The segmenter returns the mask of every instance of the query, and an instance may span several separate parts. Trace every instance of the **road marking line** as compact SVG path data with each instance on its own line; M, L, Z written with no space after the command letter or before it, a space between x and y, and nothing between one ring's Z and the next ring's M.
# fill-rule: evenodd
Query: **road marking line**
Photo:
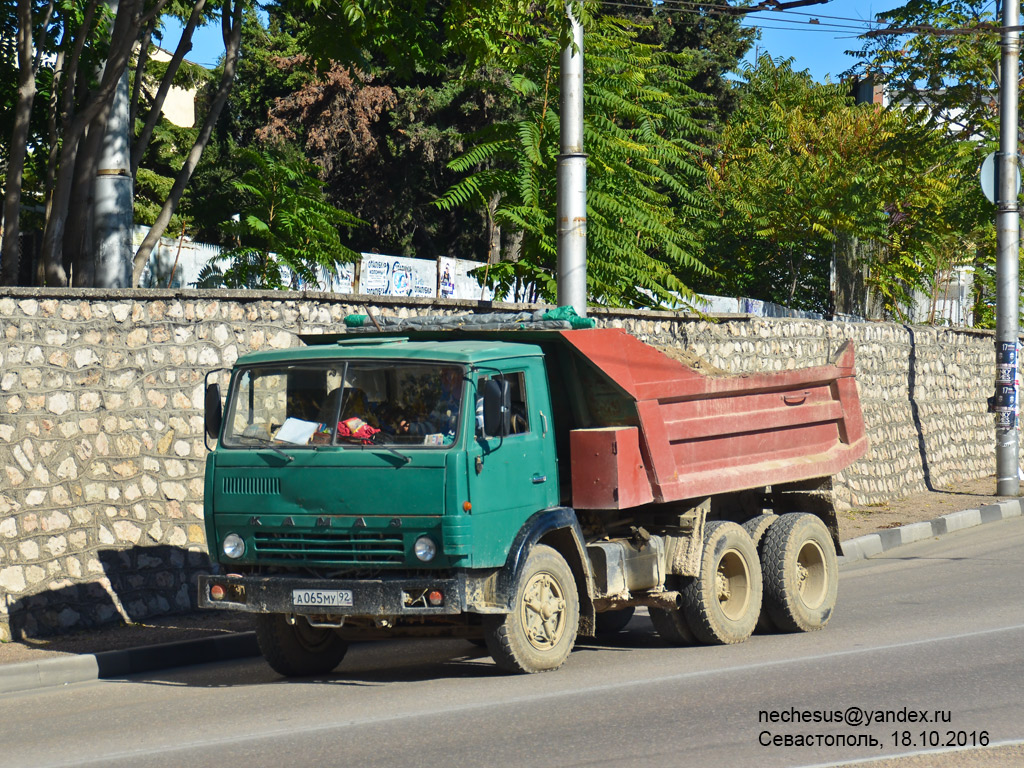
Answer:
M767 661L722 668L684 672L673 675L642 679L633 678L626 681L506 698L501 701L469 703L440 708L433 708L428 711L401 712L325 724L262 730L258 733L240 734L106 754L102 756L90 758L81 755L71 762L39 764L36 768L65 768L108 763L115 760L125 760L142 756L248 743L285 736L305 735L340 730L351 727L380 724L393 721L452 714L470 711L611 691L657 683L674 682L720 674L755 670L762 671L766 668L815 662L826 659L900 649L935 643L955 641L983 636L1024 630L1024 623L1011 626L879 646L852 649L796 658Z

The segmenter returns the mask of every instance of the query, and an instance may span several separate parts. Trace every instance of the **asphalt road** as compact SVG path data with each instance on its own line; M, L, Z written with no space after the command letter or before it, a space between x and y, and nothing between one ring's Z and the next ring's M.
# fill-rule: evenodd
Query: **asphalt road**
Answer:
M755 637L739 646L676 648L663 646L642 614L612 643L579 645L562 671L534 676L502 676L483 652L462 640L394 641L355 646L335 674L318 681L285 682L260 661L234 662L7 695L0 699L0 764L14 768L69 766L279 767L306 766L544 766L813 766L936 750L944 753L899 760L888 765L1024 765L1024 517L917 543L843 568L837 613L823 633ZM958 744L1004 745L997 751L949 751ZM835 722L837 712L852 719L883 719L872 724Z

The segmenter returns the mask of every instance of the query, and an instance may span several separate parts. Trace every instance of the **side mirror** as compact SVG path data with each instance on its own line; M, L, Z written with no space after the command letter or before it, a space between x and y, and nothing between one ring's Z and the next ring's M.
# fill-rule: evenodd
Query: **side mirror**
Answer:
M205 410L204 415L205 429L206 433L210 438L217 439L220 433L223 418L220 388L217 383L211 383L207 385L205 392Z
M492 436L504 437L511 433L511 389L508 381L504 378L499 379L488 379L483 386L483 410L484 432L486 436Z

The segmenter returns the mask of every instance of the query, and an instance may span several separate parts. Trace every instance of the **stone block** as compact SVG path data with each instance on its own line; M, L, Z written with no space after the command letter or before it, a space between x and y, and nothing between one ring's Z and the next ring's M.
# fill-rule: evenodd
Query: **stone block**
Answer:
M23 593L26 588L26 581L24 567L19 564L0 569L0 587L8 594L15 595Z
M179 501L185 500L187 496L187 492L185 488L181 483L168 481L160 484L161 491L167 499Z

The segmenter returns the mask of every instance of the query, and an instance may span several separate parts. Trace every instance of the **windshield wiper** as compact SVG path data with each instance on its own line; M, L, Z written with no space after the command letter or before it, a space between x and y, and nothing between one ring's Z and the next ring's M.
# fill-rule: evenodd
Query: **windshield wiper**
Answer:
M264 448L273 452L283 458L288 462L294 461L294 456L285 452L271 443L263 444L263 448Z
M357 437L350 435L338 435L337 440L344 442L350 442L355 444L364 445L368 447L381 448L399 458L403 461L403 465L412 461L411 457L393 448L389 445L371 438L368 442L366 438Z
M291 463L295 457L285 452L276 446L270 441L264 438L251 435L243 435L245 434L234 437L239 442L247 442L253 446L258 446L260 450L268 449Z
M403 461L403 465L412 461L411 457L384 443L374 443L375 447L383 448L385 450L399 458Z

